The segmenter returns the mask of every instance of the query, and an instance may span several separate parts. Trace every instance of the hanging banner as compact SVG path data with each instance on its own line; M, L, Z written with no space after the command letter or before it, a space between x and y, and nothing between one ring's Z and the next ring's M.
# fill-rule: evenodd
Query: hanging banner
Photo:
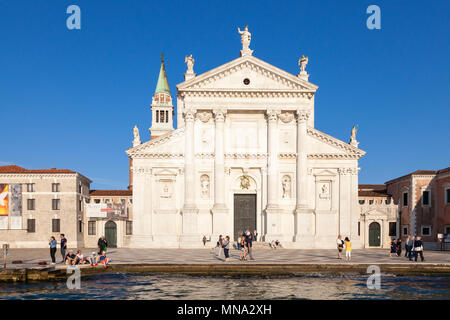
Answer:
M8 195L8 185L6 184L0 184L0 216L8 216L8 208L9 210L8 203L9 198Z
M85 205L86 213L86 217L95 218L127 218L127 214L125 209L125 205L120 203L119 204L107 203L90 203Z
M9 184L10 194L9 210L10 218L10 228L19 230L22 229L22 184Z

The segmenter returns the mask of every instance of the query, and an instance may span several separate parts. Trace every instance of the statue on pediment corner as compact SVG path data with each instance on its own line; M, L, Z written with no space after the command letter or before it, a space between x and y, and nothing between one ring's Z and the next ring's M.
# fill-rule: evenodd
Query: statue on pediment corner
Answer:
M138 127L137 126L136 124L133 129L134 140L133 141L133 147L141 144L140 136Z

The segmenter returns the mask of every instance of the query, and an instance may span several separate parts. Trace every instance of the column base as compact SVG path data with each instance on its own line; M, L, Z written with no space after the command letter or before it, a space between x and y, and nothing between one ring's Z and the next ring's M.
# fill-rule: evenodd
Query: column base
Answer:
M265 242L269 242L273 240L278 240L282 241L283 237L281 233L281 218L280 214L281 212L280 208L278 204L268 204L265 210L266 216L266 233L263 237Z

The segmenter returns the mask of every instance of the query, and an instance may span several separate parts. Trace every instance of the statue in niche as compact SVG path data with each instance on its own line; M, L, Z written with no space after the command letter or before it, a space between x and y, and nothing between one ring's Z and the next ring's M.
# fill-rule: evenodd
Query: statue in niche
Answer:
M170 187L168 183L164 183L163 187L162 188L162 193L161 198L167 199L171 198L171 196Z
M289 176L284 176L282 180L282 184L283 192L282 198L290 198L291 186L291 180Z
M202 175L201 178L201 194L203 198L209 198L209 194L210 180L208 175Z
M329 199L330 197L328 184L323 184L321 189L321 193L319 194L319 198L324 199Z

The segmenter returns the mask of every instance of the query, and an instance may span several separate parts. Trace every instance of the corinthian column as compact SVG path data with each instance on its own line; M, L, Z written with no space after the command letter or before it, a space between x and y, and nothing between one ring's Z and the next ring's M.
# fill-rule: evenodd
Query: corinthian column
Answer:
M195 151L194 144L195 140L194 133L195 109L187 109L184 114L185 122L185 148L184 159L185 163L184 196L184 206L182 210L182 234L180 238L180 247L195 247L197 242L201 241L201 237L197 234L198 227L197 222L197 217L198 209L195 202L195 193L196 187L195 178Z
M227 231L227 217L228 209L225 203L225 190L224 145L224 125L226 110L220 109L213 110L215 121L215 142L214 146L215 150L214 167L214 205L212 209L213 227L212 238L215 239L221 234L225 234Z
M307 137L306 128L306 124L309 117L309 111L303 110L296 110L297 120L297 151L296 174L296 209L303 209L307 207L307 164L306 141Z
M281 234L281 219L278 204L278 179L279 175L278 160L278 130L277 126L278 120L279 110L267 110L267 133L268 131L267 142L268 159L267 168L267 206L265 211L266 215L266 233L264 237L265 242L278 239L282 239Z
M295 220L294 224L295 228L295 235L294 240L297 242L301 242L303 247L306 248L314 247L314 238L316 227L316 219L314 211L308 207L308 188L307 165L307 123L310 113L308 110L296 110L297 122L297 151L296 174L296 201Z

